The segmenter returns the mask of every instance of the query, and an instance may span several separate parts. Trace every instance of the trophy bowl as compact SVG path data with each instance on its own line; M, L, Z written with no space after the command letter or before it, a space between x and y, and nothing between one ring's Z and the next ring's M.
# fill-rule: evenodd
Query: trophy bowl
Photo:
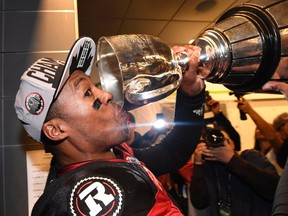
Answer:
M127 35L118 35L105 37L101 37L98 42L97 53L97 64L102 88L106 91L112 93L114 98L113 101L117 103L121 106L130 107L140 106L165 98L178 88L182 78L182 73L181 68L177 63L172 51L168 45L158 38L149 35L141 34L135 34Z

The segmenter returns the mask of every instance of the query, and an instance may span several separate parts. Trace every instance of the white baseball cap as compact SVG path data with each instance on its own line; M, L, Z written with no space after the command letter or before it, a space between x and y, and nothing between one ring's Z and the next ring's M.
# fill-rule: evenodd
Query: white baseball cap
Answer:
M54 100L58 96L60 91L72 73L76 70L80 70L89 76L92 70L96 48L95 42L90 37L80 37L74 44L71 49L65 62L48 58L43 58L39 59L28 68L24 73L21 78L20 86L16 96L14 107L18 118L22 123L28 134L36 141L41 142L41 133L44 122L50 107Z

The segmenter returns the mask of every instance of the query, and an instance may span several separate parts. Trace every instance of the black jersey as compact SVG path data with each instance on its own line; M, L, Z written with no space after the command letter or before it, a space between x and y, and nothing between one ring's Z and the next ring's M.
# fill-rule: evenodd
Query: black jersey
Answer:
M44 192L35 205L32 212L32 216L37 216L91 215L97 216L102 215L137 215L148 215L152 216L157 215L176 216L182 214L169 198L166 192L155 176L175 171L184 165L190 157L197 145L200 137L203 121L204 90L198 96L188 97L178 92L177 94L175 114L175 126L169 134L157 145L141 149L132 149L125 144L121 144L113 148L114 153L117 158L109 160L97 160L82 162L70 165L59 170L52 165Z

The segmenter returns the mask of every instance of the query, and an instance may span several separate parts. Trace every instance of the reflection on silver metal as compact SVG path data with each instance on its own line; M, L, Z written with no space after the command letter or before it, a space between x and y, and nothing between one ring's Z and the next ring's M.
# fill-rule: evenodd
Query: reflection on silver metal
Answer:
M202 48L200 59L199 76L210 82L223 84L229 89L236 91L254 91L260 88L272 77L275 72L279 71L280 63L288 57L288 1L278 0L253 0L241 5L237 6L227 11L221 16L213 27L207 29L198 36L192 43ZM284 76L288 73L287 69L279 78L283 80Z
M201 47L200 64L198 70L198 75L209 82L222 84L231 90L241 92L258 91L270 78L284 80L288 78L287 64L288 60L288 0L253 0L228 10L220 17L213 27L207 29L198 36L191 44ZM100 75L101 84L103 89L113 94L115 102L122 106L125 104L139 106L161 99L172 93L180 85L182 74L188 67L188 56L184 53L180 56L174 56L168 45L156 37L145 35L115 35L117 36L101 37L98 42L97 53L97 63Z
M101 83L103 90L113 93L114 101L122 106L126 103L130 105L140 106L163 98L167 96L177 89L182 79L182 69L180 65L187 67L188 56L183 53L181 59L177 58L174 56L170 47L158 38L153 36L132 34L133 35L118 35L106 37L101 37L98 42L97 55L97 65L100 75Z

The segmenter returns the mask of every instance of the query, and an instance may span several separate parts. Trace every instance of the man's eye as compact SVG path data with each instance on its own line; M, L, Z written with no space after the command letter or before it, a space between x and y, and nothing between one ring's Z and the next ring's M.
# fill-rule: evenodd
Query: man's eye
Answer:
M85 98L87 96L91 96L92 94L92 92L89 88L85 93Z

